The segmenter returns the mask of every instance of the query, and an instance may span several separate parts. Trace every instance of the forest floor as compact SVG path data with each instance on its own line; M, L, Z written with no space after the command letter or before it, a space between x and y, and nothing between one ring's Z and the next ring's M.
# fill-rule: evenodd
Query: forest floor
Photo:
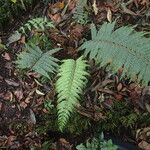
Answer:
M31 147L37 147L42 150L42 144L46 141L51 141L54 150L69 150L74 149L75 145L83 142L87 139L94 135L94 126L106 118L106 111L112 108L113 104L117 102L123 102L126 109L130 109L130 113L133 113L149 115L150 109L149 104L147 99L150 99L150 86L148 85L144 87L137 83L129 81L128 79L121 79L120 77L123 70L121 67L116 74L112 74L105 68L97 68L96 65L91 68L91 75L90 79L91 86L86 90L84 95L86 100L84 106L78 110L78 114L83 118L79 125L86 120L90 121L90 126L88 125L80 130L75 128L71 133L70 130L63 133L60 132L54 127L55 123L51 120L56 120L56 116L55 113L51 112L51 107L55 107L56 103L54 100L56 94L54 89L55 83L55 79L49 82L41 82L39 74L32 71L25 72L21 72L16 67L14 62L17 60L17 55L22 49L27 40L26 36L21 36L19 40L12 42L5 50L0 48L0 149L31 149ZM50 30L46 33L53 47L61 46L64 49L56 55L62 59L73 58L77 58L78 54L78 48L83 38L88 38L90 31L90 22L84 25L75 22L72 17L74 10L76 6L77 0L72 0L46 4L46 5L38 4L32 13L35 15L37 10L40 10L42 15L46 16L53 21L56 28L55 30ZM88 1L89 21L101 26L104 21L113 22L116 18L117 25L118 27L128 25L136 25L135 30L150 32L150 4L149 0L133 0L125 4L120 1L122 0L111 0L109 1L96 1L96 5L92 5L94 1ZM121 136L121 139L137 145L146 150L150 149L150 126L148 126L150 120L146 120L146 123L141 124L136 122L129 127L125 128L125 133L121 128L124 130L124 125L120 125L118 129L120 133L114 133L110 130L102 128L105 134L109 133L119 137ZM3 31L0 43L7 44L10 36L20 25L16 23L11 30L12 23ZM100 99L100 97L104 97L108 101L103 101L101 105L96 105L93 99ZM25 22L29 19L28 14L22 17ZM97 112L99 106L103 108L102 112ZM49 105L49 100L51 100L53 105ZM9 32L4 32L8 29L9 27ZM139 137L139 132L142 132ZM133 130L134 134L130 132Z

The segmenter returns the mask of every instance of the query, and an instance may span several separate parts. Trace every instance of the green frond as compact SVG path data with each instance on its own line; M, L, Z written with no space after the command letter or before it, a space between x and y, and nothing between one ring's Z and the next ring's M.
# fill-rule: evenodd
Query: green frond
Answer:
M48 79L49 77L48 73L53 73L55 72L58 65L57 63L59 60L53 57L51 55L60 50L60 48L54 49L51 50L44 53L42 51L38 46L32 44L31 46L27 45L26 46L26 51L23 52L18 55L18 60L16 62L18 68L23 69L29 69L37 72L42 75L47 77Z
M119 28L115 30L114 31L115 23L115 22L111 23L105 23L101 26L100 30L97 31L95 26L96 25L92 24L91 29L91 33L92 39L83 43L83 44L80 48L80 50L85 50L85 55L88 55L90 59L96 59L99 63L100 61L102 66L108 63L110 63L110 67L111 66L113 71L116 72L118 68L120 68L123 64L125 69L123 76L127 71L127 74L132 78L136 77L134 76L138 74L139 74L139 80L143 79L144 83L147 83L150 79L150 38L147 38L143 36L147 33L141 32L136 32L133 27L129 27L127 26Z
M76 9L73 15L73 19L77 22L83 25L87 23L88 21L88 13L85 9L85 8L87 5L87 0L79 0L77 4Z
M28 22L23 25L23 26L19 28L18 32L26 34L27 31L31 31L33 29L42 30L43 31L47 28L54 28L54 26L52 22L48 21L48 20L45 16L44 18L42 17L38 17L40 18L36 18L29 20L28 21Z
M58 75L59 78L56 83L56 90L58 94L58 98L57 103L58 103L57 107L58 111L58 122L60 130L62 131L68 121L71 114L74 110L75 106L79 103L80 94L82 93L82 90L85 85L87 81L87 79L86 77L88 74L86 70L87 65L85 60L81 57L76 60L76 61L72 59L68 59L63 61L63 63L60 67Z

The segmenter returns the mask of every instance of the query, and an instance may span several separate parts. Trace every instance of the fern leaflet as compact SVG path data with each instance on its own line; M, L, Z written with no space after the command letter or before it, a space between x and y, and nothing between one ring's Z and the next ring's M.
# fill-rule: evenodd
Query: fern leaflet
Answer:
M76 9L73 15L73 19L76 19L74 20L83 25L87 23L88 21L88 14L86 10L85 12L85 8L87 4L87 0L79 0L77 4Z
M115 30L114 31L115 23L115 22L111 23L104 23L99 31L97 31L95 26L96 25L92 24L91 31L92 39L83 43L81 47L80 46L80 50L85 50L85 56L89 54L89 58L92 59L96 59L99 63L100 61L102 66L108 63L110 63L110 67L111 66L113 71L116 72L116 70L120 67L124 65L124 71L123 77L127 71L128 75L132 78L136 76L135 75L139 74L139 80L143 79L144 83L147 83L150 79L150 38L146 38L143 36L147 33L141 32L136 32L133 27L129 27L127 26L119 28Z
M51 56L51 55L60 50L59 48L55 49L53 49L44 53L43 53L39 47L33 44L31 46L27 45L26 46L26 50L28 51L25 51L19 54L18 57L18 61L17 59L16 63L18 67L19 68L24 69L29 68L27 69L33 70L44 76L48 78L50 78L48 74L49 73L53 73L57 70L56 69L58 66L57 62L59 61L59 60Z
M45 17L46 18L40 17L39 18L35 18L30 20L28 20L28 22L23 25L23 26L19 28L18 32L26 34L27 31L31 31L33 29L42 30L43 31L47 28L54 28L54 24L53 26L52 22L48 21L49 20Z
M71 113L73 112L75 107L79 102L80 95L82 92L82 90L86 83L86 76L89 74L86 72L86 68L87 66L86 61L81 58L83 57L81 57L76 60L76 61L72 59L68 59L63 61L63 63L60 67L59 72L58 74L59 78L56 83L56 88L58 95L58 103L57 107L58 111L58 121L59 127L61 131L63 130L69 118Z

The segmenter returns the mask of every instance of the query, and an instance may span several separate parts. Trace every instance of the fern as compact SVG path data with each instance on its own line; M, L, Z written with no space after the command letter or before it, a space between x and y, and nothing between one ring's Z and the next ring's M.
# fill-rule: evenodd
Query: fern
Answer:
M18 61L17 59L16 63L18 67L18 68L25 69L27 68L31 70L35 71L44 76L48 78L50 78L48 73L53 73L55 72L58 65L57 63L59 60L51 56L51 55L60 50L59 48L55 49L53 49L44 53L43 53L39 47L33 44L31 46L27 45L26 46L26 51L23 52L18 55Z
M76 149L79 150L117 150L118 148L118 146L113 144L112 140L110 138L108 141L104 139L104 137L103 132L99 137L95 138L95 137L90 141L92 142L87 141L86 144L87 145L81 144L76 146Z
M97 31L95 25L92 25L91 29L92 39L83 43L83 44L80 48L80 50L85 50L85 55L89 54L89 58L92 59L96 59L99 63L100 61L102 66L108 63L110 63L110 67L111 66L113 71L115 71L120 67L124 65L125 71L123 74L124 77L126 71L131 78L138 74L139 74L139 80L143 79L144 83L147 83L150 79L150 38L146 38L143 36L147 33L141 32L136 32L133 27L127 27L129 26L119 28L119 29L114 30L115 22L112 23L104 23L99 31Z
M86 73L86 68L87 66L86 61L81 58L83 57L81 57L76 60L76 61L72 59L68 59L63 61L63 63L60 67L59 72L58 74L59 78L56 83L56 88L58 95L58 99L57 103L58 103L57 107L58 111L58 121L59 127L61 131L63 130L69 118L71 113L73 112L76 105L77 104L79 103L80 94L82 93L82 90L86 83L86 75L88 75L87 71Z
M25 24L21 27L19 28L18 32L26 34L28 32L26 31L31 31L33 29L41 30L45 30L47 28L54 28L54 24L53 26L52 22L48 21L49 20L45 17L46 18L40 17L39 18L35 18L30 20Z
M77 5L76 8L76 9L73 15L73 19L76 19L74 20L83 25L87 23L88 21L88 14L86 10L85 12L85 8L87 4L87 0L79 0Z

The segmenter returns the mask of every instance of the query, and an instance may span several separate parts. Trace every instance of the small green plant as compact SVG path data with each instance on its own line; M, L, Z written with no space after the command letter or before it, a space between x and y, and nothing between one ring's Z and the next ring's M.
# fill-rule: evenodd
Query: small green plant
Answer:
M150 79L150 38L147 38L143 36L148 33L142 32L136 32L133 27L125 26L115 30L115 22L111 23L104 23L98 31L97 30L94 24L92 24L91 29L91 31L92 39L88 41L84 42L80 48L80 50L84 50L84 52L86 56L88 55L90 59L95 59L96 61L101 63L101 67L109 63L112 69L115 73L118 69L124 65L124 72L122 75L124 77L125 73L132 78L134 78L138 75L139 80L143 79L143 83L148 83Z
M86 70L87 65L85 60L83 60L83 57L81 57L76 60L70 59L64 60L62 65L61 65L59 70L58 77L59 77L56 83L56 90L58 94L57 96L58 100L57 101L58 117L58 121L59 127L61 131L63 130L71 114L74 110L76 105L80 103L79 102L80 94L82 94L82 90L85 85L86 85L87 79L86 77L88 74Z
M91 142L87 141L85 146L84 144L77 145L76 149L79 150L116 150L119 148L115 145L114 145L111 139L107 141L105 140L104 139L104 135L102 134L101 133L100 137L96 138L93 138Z
M49 75L49 73L55 73L58 66L58 64L57 64L59 60L53 57L52 56L52 55L60 50L60 48L53 49L48 51L44 53L39 47L33 44L31 45L27 45L26 43L25 50L27 51L21 52L18 56L18 60L16 62L18 68L23 69L29 69L39 73L40 74L48 78L50 78Z
M89 21L88 18L88 13L85 9L87 5L87 0L79 0L77 4L76 9L73 15L73 19L77 22L83 25L87 23Z
M128 105L124 102L115 102L111 110L107 110L106 115L106 119L105 119L102 121L98 123L98 125L101 129L103 131L110 131L114 133L119 133L119 135L122 131L122 129L127 130L131 130L135 129L137 121L138 121L139 115L135 112L133 112L133 107L132 105Z
M54 28L54 26L52 22L48 21L48 20L45 16L44 18L42 17L38 17L40 18L35 18L28 21L23 26L19 28L18 32L26 34L27 32L32 30L33 29L44 31L46 28Z

